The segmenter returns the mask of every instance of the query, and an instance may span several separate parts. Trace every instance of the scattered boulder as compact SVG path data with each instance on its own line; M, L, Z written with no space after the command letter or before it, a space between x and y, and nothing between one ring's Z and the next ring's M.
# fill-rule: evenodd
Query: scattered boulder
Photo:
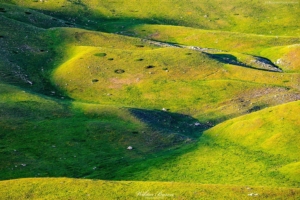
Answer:
M249 193L248 196L258 196L258 194L256 193Z
M128 150L132 150L134 148L132 146L128 146L127 148Z

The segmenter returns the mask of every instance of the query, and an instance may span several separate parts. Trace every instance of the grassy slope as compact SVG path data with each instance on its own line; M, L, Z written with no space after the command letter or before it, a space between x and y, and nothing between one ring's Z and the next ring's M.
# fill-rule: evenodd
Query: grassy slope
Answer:
M199 121L186 116L142 110L130 110L122 108L80 103L57 100L31 93L9 85L1 84L0 89L1 98L0 121L1 171L0 175L1 179L9 179L21 177L65 176L70 177L84 177L109 179L115 177L115 173L125 166L143 161L167 150L168 154L172 154L172 151L180 146L191 143L198 137L203 128L189 125ZM165 121L154 123L152 115L155 115L157 119ZM134 146L134 151L127 150L127 146ZM147 116L151 120L144 120ZM177 128L173 127L174 121Z
M143 3L84 1L33 2L35 1L10 1L35 10L0 3L0 32L1 56L0 67L1 83L1 104L0 137L4 138L1 145L1 179L25 177L52 176L84 177L123 180L122 179L175 181L244 185L261 185L299 187L299 164L296 146L285 145L299 140L296 133L299 128L298 118L292 119L299 104L290 104L274 108L280 111L287 123L282 127L264 111L257 113L266 116L262 121L268 121L280 130L289 130L292 138L279 140L282 136L279 132L265 144L251 148L244 142L228 136L221 138L218 128L224 126L235 127L238 122L229 126L227 122L210 130L200 138L198 144L192 144L208 126L189 126L199 120L205 122L212 121L217 122L266 107L299 99L298 46L293 44L299 43L299 31L297 27L298 5L268 5L254 0L250 5L234 0L231 4L215 1L211 2L193 1L194 7L185 2L177 2L178 8L174 8L174 2L165 1L159 5L160 9L148 9L156 6L151 2ZM265 56L276 62L282 57L283 62L278 64L286 73L267 72L224 63L207 54L185 49L156 47L139 39L75 28L57 28L55 27L74 27L112 32L163 41L225 50L239 60L252 58L250 54ZM241 198L240 194L225 193L227 186L217 193L214 186L205 187L210 196ZM288 199L299 195L293 191L261 188L268 191L264 197L274 198L269 190ZM193 115L197 120L180 114L150 110L138 110L133 107L153 109L169 108L173 112ZM255 134L269 133L270 125L264 125L251 135L254 142L260 140ZM148 25L143 23L160 23L226 31L210 31L174 26ZM57 100L34 93L30 90L61 98ZM115 74L114 69L125 69L125 74ZM192 197L185 188L180 195ZM62 100L68 96L74 98L74 102ZM271 34L276 36L264 36L245 33ZM289 110L290 115L285 115L279 108ZM131 193L119 193L116 195L136 195L135 191ZM281 148L276 150L272 146L276 141ZM125 150L128 145L134 146L134 151ZM179 183L173 190L178 190L184 187ZM192 185L191 190L204 186ZM142 189L149 187L148 183L143 183ZM118 107L125 105L132 107L128 109ZM242 191L233 186L232 191ZM178 12L166 12L170 8ZM144 68L150 65L156 66L150 69ZM110 189L121 183L113 183ZM22 86L13 87L6 83ZM256 24L253 30L249 24ZM227 31L236 31L244 33L232 33ZM280 11L274 15L273 9ZM133 183L135 187L142 183ZM103 193L109 198L116 198ZM253 113L247 120L257 114ZM243 190L243 197L247 198Z
M54 71L52 78L54 83L72 98L89 102L155 109L169 108L173 112L179 112L196 116L200 119L207 120L217 120L231 116L247 112L254 107L275 105L284 101L291 101L299 98L298 89L299 74L283 74L271 72L264 72L232 65L224 65L213 60L207 55L189 50L174 48L163 48L152 50L142 49L138 51L134 50L122 50L109 48L77 47L75 55ZM114 72L119 69L125 70L121 75ZM105 56L100 57L96 54L105 53ZM147 66L154 66L148 70ZM275 100L274 95L279 95ZM291 88L288 91L285 87Z
M270 48L266 49L261 52L261 55L269 58L275 63L283 69L288 72L295 72L299 73L300 71L300 60L298 54L299 56L300 50L300 45L298 44L293 44L295 45L282 46Z
M30 179L11 180L0 182L0 192L4 199L50 199L113 199L145 199L149 198L172 199L230 199L234 200L259 198L260 199L295 199L300 193L300 189L292 188L280 188L258 187L235 186L213 185L209 185L189 183L178 183L174 182L170 183L164 182L129 182L123 181L119 182L105 181L96 181L61 178L55 179L51 178L47 179ZM248 196L251 194L258 194L258 196Z
M138 180L182 181L187 182L210 183L218 184L222 183L247 185L292 186L299 187L299 153L299 122L298 114L300 106L299 101L265 109L254 113L230 120L220 124L204 132L198 143L194 149L182 155L162 158L148 162L152 167L141 171L133 175Z
M171 48L159 48L138 39L110 34L71 28L57 28L47 29L35 28L42 25L39 21L48 20L48 27L64 25L63 21L56 21L51 17L31 11L32 15L24 14L28 10L5 5L7 11L3 15L3 24L10 22L15 25L5 31L15 33L1 39L6 48L5 56L2 62L2 69L10 72L5 74L8 81L16 80L20 81L19 77L6 76L19 66L20 76L25 77L25 83L16 83L44 93L63 98L67 95L77 100L99 103L156 109L169 108L173 112L179 112L195 116L203 122L210 121L216 122L260 108L297 99L299 74L284 74L264 72L231 65L225 65L207 55L190 50ZM22 42L21 38L26 38L28 32L37 32L30 40ZM12 48L19 49L19 44L25 47L17 55L8 50ZM48 78L52 73L54 66L60 66L55 72L52 79L54 83L50 84ZM115 69L125 69L125 74L114 74ZM14 30L18 26L27 28L21 32ZM104 57L95 56L96 53L107 53ZM6 67L11 59L13 64L10 68ZM285 38L279 38L283 43L288 44ZM154 69L145 69L150 65L154 65ZM278 99L272 99L276 93ZM98 79L97 84L91 81ZM182 95L177 96L179 90ZM31 86L27 81L33 82ZM27 17L21 17L22 13ZM83 80L79 74L83 74ZM37 42L41 40L45 42Z
M300 31L298 25L299 3L278 3L274 1L263 2L256 0L250 2L246 2L238 0L233 0L226 2L220 0L208 1L202 0L198 1L190 0L182 2L178 0L174 1L166 0L162 1L158 4L154 1L145 1L141 2L135 1L119 1L115 2L107 1L90 0L72 1L62 0L53 2L49 1L44 2L27 0L11 0L9 1L22 6L29 7L41 10L48 10L51 14L64 16L68 15L72 17L74 22L87 26L99 27L95 20L101 18L105 23L106 27L101 28L109 30L118 25L110 23L120 19L119 27L135 24L137 20L140 23L152 23L178 25L207 29L218 30L224 30L262 34L279 35L299 35ZM1 0L7 2L7 0Z
M262 50L269 47L281 46L299 43L299 36L294 35L290 36L262 35L264 34L253 34L237 32L214 30L207 30L188 27L180 26L161 25L137 24L137 25L129 27L125 30L134 35L139 37L161 41L196 46L219 49L225 51L242 52L240 53L257 54Z

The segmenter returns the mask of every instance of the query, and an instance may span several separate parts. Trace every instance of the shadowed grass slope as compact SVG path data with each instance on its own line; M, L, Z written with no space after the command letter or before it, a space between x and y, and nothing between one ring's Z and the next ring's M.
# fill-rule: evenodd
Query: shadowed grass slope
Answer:
M0 84L0 91L0 133L1 179L9 179L21 177L41 177L50 176L84 177L108 179L114 178L117 171L126 166L143 161L165 151L170 155L175 148L193 143L206 127L195 125L199 121L190 117L176 114L169 114L158 110L155 114L157 119L162 118L161 122L141 121L125 108L109 107L94 104L74 103L58 100L54 100L48 97L40 96L8 85ZM153 117L151 113L139 109L139 112L149 119ZM128 150L127 146L132 146L134 150ZM171 125L175 122L176 127Z
M0 73L1 81L32 89L41 93L49 95L51 92L56 90L49 81L49 75L55 67L64 62L72 56L72 49L70 45L80 45L93 46L112 47L117 44L118 48L131 49L138 49L137 45L141 43L139 39L137 39L110 34L97 32L92 32L75 29L70 30L62 28L54 28L56 27L69 26L66 21L46 15L36 11L28 9L1 3L0 6L1 10L0 15L0 43L1 47L0 52ZM151 45L145 44L145 49Z

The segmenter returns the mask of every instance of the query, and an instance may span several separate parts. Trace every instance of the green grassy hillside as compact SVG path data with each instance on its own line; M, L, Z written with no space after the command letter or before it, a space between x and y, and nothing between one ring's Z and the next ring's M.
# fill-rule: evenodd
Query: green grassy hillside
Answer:
M299 122L298 114L300 105L299 101L270 108L224 122L204 132L202 136L194 147L182 155L161 158L148 162L151 168L142 170L138 173L132 174L137 180L176 181L205 183L224 184L223 183L249 185L290 186L299 187L299 155Z
M283 46L275 47L268 49L266 49L261 52L261 55L263 55L271 59L275 63L283 69L288 72L295 72L299 73L300 69L299 68L300 64L299 55L298 57L300 50L300 45L298 44L294 44L296 45Z
M260 187L238 186L210 185L198 184L192 183L144 182L120 181L122 182L85 180L61 178L56 179L52 178L41 178L35 179L31 178L29 179L25 179L4 181L0 182L0 192L4 199L58 199L147 199L151 198L166 199L221 199L244 200L256 198L263 199L295 199L299 196L300 192L298 188L282 188Z
M133 163L138 163L163 153L172 154L173 149L193 143L200 135L202 130L207 129L207 125L195 126L189 126L200 121L187 116L176 114L166 113L162 111L153 111L137 109L130 109L57 100L31 93L12 86L0 84L1 98L0 120L1 150L1 171L0 176L2 180L23 177L55 177L59 176L100 178L107 179L115 177L115 173L121 169ZM129 146L133 146L133 150L127 150Z
M186 1L177 1L164 0L159 3L153 0L140 2L138 1L113 1L83 0L77 1L73 0L47 1L17 0L2 0L2 2L10 2L22 6L37 9L48 13L52 15L64 17L65 19L69 18L72 23L76 23L84 26L102 29L110 31L116 25L115 22L120 21L119 26L130 26L139 23L148 23L178 25L213 30L224 30L271 35L299 35L298 19L299 15L299 2L289 2L268 1L264 2L256 0L250 2L246 2L238 0L231 0L226 2L218 0L208 1L203 0L197 1L190 0ZM101 27L103 21L105 26Z
M206 1L202 0L174 1L137 1L59 0L55 1L39 0L0 0L0 181L0 199L55 199L59 198L94 199L146 199L138 192L148 191L157 194L162 191L174 195L168 199L249 199L253 198L272 199L299 199L300 174L299 168L300 94L300 51L299 6L299 2L260 1L254 0L250 2L235 0L225 2L220 0ZM87 178L99 180L79 180Z

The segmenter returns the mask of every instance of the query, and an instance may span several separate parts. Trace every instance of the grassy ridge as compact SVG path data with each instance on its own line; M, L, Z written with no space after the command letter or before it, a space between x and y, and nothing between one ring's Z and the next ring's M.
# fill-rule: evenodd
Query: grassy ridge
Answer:
M61 178L44 178L32 179L24 179L5 181L0 182L0 193L4 199L23 199L27 198L34 199L55 199L59 198L68 199L72 198L79 199L145 199L150 198L173 199L251 199L255 198L270 199L294 199L298 197L300 193L299 189L293 188L282 188L260 187L237 186L209 185L190 183L178 183L174 182L170 183L164 182L131 182L122 181L118 182L108 181L98 181L84 180Z
M210 2L202 0L198 1L189 0L184 2L165 0L159 3L152 1L145 1L141 2L133 1L118 1L118 2L90 0L72 1L62 0L54 2L49 1L13 0L2 0L2 2L10 2L21 6L28 7L40 10L45 10L48 14L64 17L73 23L77 23L83 26L97 28L110 31L116 26L115 22L119 20L119 24L120 28L125 25L131 26L140 23L149 23L177 25L215 30L223 30L274 35L299 35L298 22L297 24L299 4L294 2L282 2L270 1L262 2L257 0L249 2L245 2L238 0L232 0L228 2L224 2L219 0L210 1ZM104 22L102 26L98 23L99 19Z
M288 45L295 44L299 43L299 36L283 36L269 35L253 34L236 32L215 30L207 30L181 26L159 25L155 25L143 24L141 25L137 25L132 27L128 27L127 31L135 36L154 40L187 45L196 46L219 49L219 50L236 52L252 54L257 54L265 48L271 47Z

